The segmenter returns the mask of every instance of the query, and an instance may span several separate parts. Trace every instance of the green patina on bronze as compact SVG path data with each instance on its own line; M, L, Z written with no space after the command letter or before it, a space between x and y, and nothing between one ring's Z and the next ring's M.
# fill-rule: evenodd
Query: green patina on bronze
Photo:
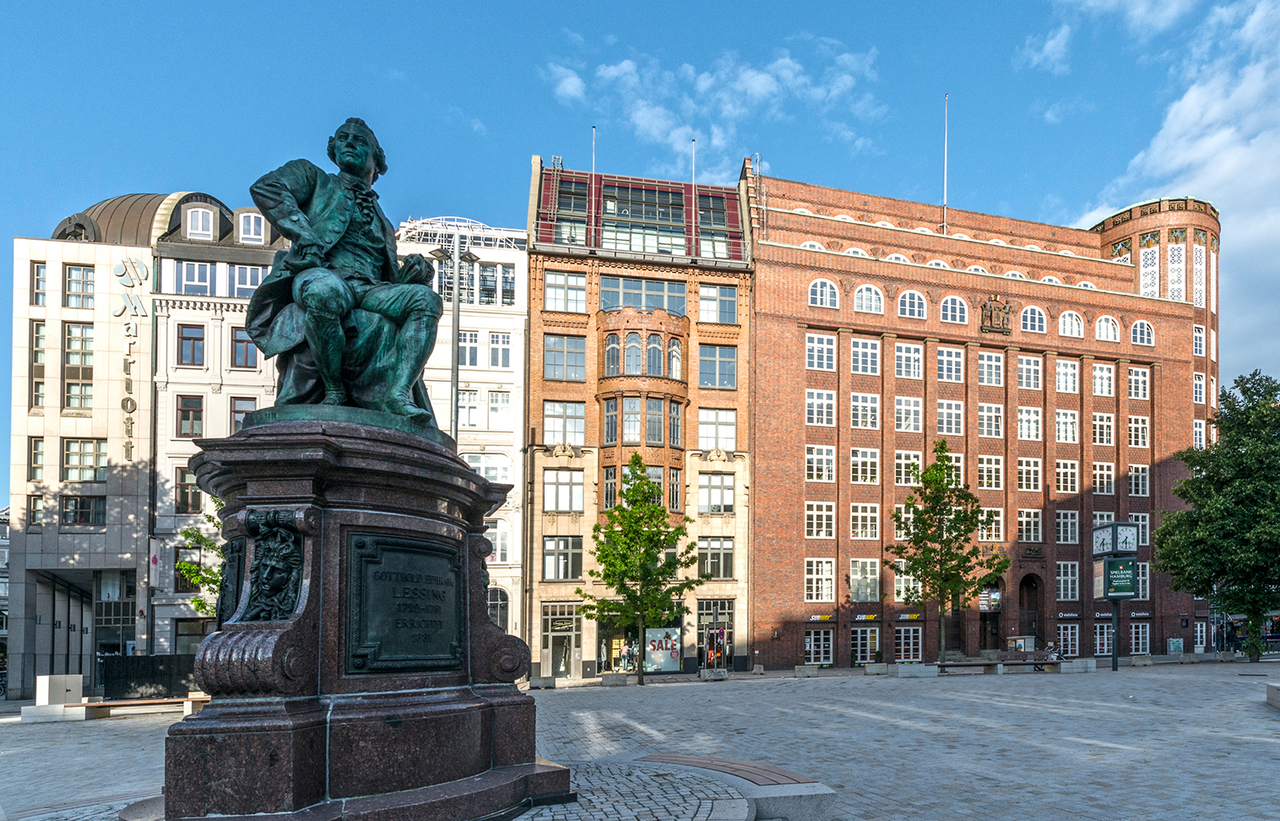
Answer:
M387 168L385 156L370 128L361 119L347 119L328 142L328 156L339 167L339 174L328 174L307 160L294 160L258 179L249 192L266 219L292 244L289 250L277 252L271 271L249 301L246 331L266 357L276 356L279 375L276 407L317 405L363 409L406 419L415 430L438 432L434 413L420 376L435 344L443 302L431 286L433 271L420 254L398 261L394 228L379 206L371 185Z

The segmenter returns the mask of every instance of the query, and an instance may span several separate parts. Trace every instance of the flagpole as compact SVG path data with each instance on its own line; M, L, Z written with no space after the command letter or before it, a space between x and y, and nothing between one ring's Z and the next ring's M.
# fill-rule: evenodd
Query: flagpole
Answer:
M944 169L943 192L943 208L942 235L948 234L947 219L947 187L948 165L948 141L949 93L944 95Z

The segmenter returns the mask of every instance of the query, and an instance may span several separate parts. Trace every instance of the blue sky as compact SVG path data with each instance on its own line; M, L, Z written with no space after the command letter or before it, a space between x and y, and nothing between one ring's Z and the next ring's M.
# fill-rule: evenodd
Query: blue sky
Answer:
M135 192L206 191L233 207L248 204L247 186L261 173L300 155L323 163L325 138L346 116L362 116L376 130L391 166L377 186L390 219L454 214L509 228L525 225L531 155L561 155L569 168L591 166L591 126L597 126L597 169L614 173L685 178L689 173L689 139L697 137L699 181L733 181L745 156L759 152L771 175L927 202L942 202L942 95L950 93L950 206L1060 224L1088 226L1112 211L1149 197L1191 195L1212 200L1223 212L1221 382L1258 368L1275 373L1280 346L1279 300L1272 246L1280 229L1280 0L1210 3L1193 0L1055 0L1048 2L845 4L820 3L705 5L652 2L622 10L612 4L405 4L272 3L164 4L63 2L55 15L40 3L9 3L0 8L0 122L7 123L0 191L0 236L48 236L60 219L109 196Z

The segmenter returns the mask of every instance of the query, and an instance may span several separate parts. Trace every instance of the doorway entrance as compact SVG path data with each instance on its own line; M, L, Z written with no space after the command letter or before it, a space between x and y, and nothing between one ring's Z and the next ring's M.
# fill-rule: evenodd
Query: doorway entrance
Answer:
M1021 580L1019 587L1019 635L1036 637L1038 646L1043 646L1043 637L1040 631L1040 614L1043 584L1039 577L1034 574L1029 574Z

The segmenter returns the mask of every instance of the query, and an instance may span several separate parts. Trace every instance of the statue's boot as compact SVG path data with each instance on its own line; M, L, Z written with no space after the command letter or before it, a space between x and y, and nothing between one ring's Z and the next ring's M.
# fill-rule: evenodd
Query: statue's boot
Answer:
M342 357L346 342L340 320L337 316L312 309L304 312L304 333L325 389L325 396L321 404L328 405L342 405L346 403L347 395L341 377Z
M419 406L412 398L413 383L420 378L435 341L436 328L425 311L415 311L407 319L398 333L396 343L396 360L387 397L382 409L386 412L425 422L431 422L433 417L431 412Z

